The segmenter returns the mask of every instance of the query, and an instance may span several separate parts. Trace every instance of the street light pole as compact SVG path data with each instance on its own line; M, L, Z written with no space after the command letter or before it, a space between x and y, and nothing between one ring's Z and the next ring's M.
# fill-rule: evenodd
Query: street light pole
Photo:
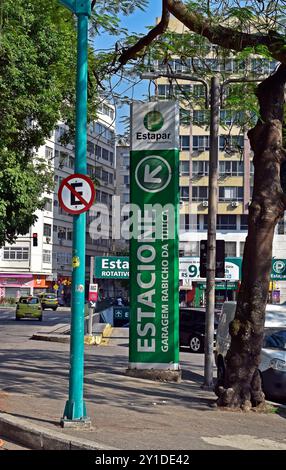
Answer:
M207 260L206 299L206 313L205 338L204 387L213 387L213 354L214 332L215 289L216 255L216 225L218 197L218 144L220 109L220 84L217 76L211 78L210 105L210 147L209 170L209 176L208 215L207 255Z
M61 421L62 426L78 425L82 424L86 425L90 423L90 419L86 416L86 409L83 397L84 351L84 306L85 266L85 248L86 214L73 215L73 261L72 284L71 325L70 348L69 398L65 406L63 417ZM86 157L87 143L87 83L88 61L88 19L91 13L91 5L90 0L59 0L77 16L77 66L76 89L76 123L75 146L75 173L85 175L87 171L87 161Z

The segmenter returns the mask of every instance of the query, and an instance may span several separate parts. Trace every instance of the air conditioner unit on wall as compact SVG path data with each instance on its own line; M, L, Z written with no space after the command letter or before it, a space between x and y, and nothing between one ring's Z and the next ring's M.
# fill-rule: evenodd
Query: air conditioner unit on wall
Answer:
M205 200L202 202L202 206L204 207L208 207L208 202L209 201Z

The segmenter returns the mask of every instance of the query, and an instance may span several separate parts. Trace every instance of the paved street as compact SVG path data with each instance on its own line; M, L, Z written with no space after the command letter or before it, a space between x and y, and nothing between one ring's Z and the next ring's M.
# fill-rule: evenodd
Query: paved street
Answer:
M161 383L128 377L124 374L128 363L128 340L125 329L116 329L107 346L86 346L85 351L85 397L88 413L92 421L92 429L88 431L80 431L60 428L59 424L68 394L69 344L30 340L32 334L44 330L50 323L67 322L69 317L68 312L45 312L43 322L29 321L17 322L13 319L14 311L0 313L0 374L1 378L0 397L0 411L62 433L79 437L121 449L277 449L286 449L285 432L285 416L282 410L275 414L241 413L221 412L211 406L216 402L213 392L201 390L203 363L203 356L182 352L181 363L183 370L183 379L181 383Z

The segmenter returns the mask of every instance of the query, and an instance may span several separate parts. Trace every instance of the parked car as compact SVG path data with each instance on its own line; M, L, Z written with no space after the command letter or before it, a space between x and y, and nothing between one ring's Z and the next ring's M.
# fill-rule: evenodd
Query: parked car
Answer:
M57 310L59 304L58 299L56 294L50 293L45 293L41 295L41 301L42 309L44 310L48 308L49 308L55 311L56 310Z
M16 307L16 320L19 320L23 318L36 318L40 321L42 321L42 308L41 303L39 298L35 296L23 296L21 297L20 297Z
M286 401L286 308L282 306L271 305L267 305L266 310L263 345L259 367L259 370L261 374L263 390L267 398L269 398ZM230 345L229 324L234 318L236 306L236 302L225 302L223 306L221 315L217 331L215 357L217 368L217 373L218 381L223 381L225 370L225 357Z
M191 352L195 353L199 353L204 351L205 328L205 322L206 308L186 308L184 307L179 309L180 315L179 331L180 337L180 346L188 346ZM215 312L215 324L214 322L215 336L216 334L217 322L217 318L216 316L218 312Z

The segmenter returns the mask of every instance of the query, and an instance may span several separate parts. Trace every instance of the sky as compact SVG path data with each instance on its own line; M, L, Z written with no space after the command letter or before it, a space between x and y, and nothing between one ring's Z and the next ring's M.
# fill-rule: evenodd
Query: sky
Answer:
M129 16L121 16L121 25L131 32L143 33L147 32L146 26L151 26L156 24L156 17L161 16L161 8L162 4L161 0L150 0L149 5L144 12L137 9L135 13ZM135 99L143 99L148 93L149 80L143 80L134 87L129 83L127 81L123 82L115 88L116 93L120 93ZM96 50L99 49L112 47L118 38L114 36L104 35L95 37L94 44ZM124 124L121 122L124 117L129 115L129 106L124 106L118 109L117 108L116 125L117 133L122 134L124 131ZM118 79L114 78L114 83L118 81Z

